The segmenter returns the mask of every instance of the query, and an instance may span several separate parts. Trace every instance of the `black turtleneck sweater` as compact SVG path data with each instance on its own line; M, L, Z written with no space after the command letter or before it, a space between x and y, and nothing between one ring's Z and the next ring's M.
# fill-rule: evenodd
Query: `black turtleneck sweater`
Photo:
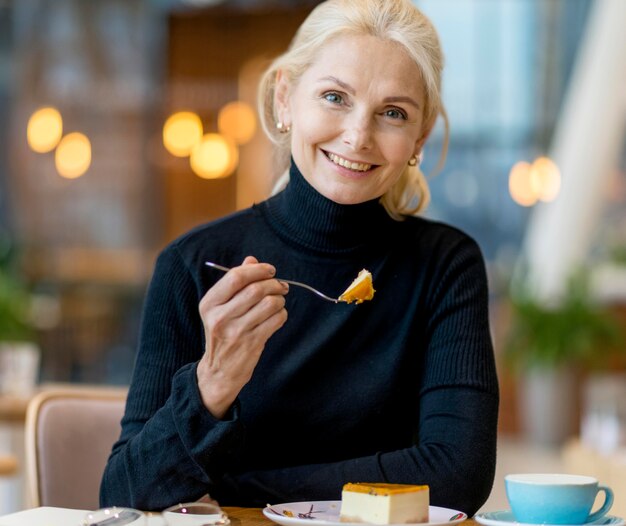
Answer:
M457 229L421 218L391 219L377 200L357 205L339 205L319 195L293 166L287 189L261 204L198 228L171 243L158 258L145 303L138 353L119 440L114 446L101 485L101 504L156 509L199 498L207 493L224 505L263 506L267 503L340 499L342 484L352 481L429 484L432 504L474 513L489 496L495 468L498 389L488 322L488 295L483 259L475 242ZM208 259L226 266L239 265L248 254L276 266L278 277L306 282L332 296L338 296L364 267L372 272L376 294L372 301L361 304L331 304L304 290L293 286L285 299L289 320L268 342L253 375L224 419L216 420L202 405L196 378L196 366L204 351L204 334L197 307L202 296L223 274L202 264Z

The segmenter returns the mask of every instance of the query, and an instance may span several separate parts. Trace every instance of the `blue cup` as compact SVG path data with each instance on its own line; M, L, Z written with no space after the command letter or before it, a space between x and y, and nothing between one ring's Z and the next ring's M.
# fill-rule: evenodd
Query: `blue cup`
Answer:
M588 476L563 474L512 474L505 476L505 486L507 498L516 521L523 523L559 525L574 525L590 523L603 517L610 509L613 503L613 491L608 487L599 485L598 480ZM596 512L590 513L598 492L604 492L605 496L603 505Z

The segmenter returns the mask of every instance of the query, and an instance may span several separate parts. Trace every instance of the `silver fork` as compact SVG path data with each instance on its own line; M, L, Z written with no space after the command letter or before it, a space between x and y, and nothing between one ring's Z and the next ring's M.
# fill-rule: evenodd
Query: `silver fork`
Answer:
M297 286L304 288L317 295L323 299L334 303L338 303L338 299L330 297L324 294L318 290L304 283L299 282L280 278L276 277L278 281ZM222 271L227 272L232 269L212 262L206 261L205 265Z

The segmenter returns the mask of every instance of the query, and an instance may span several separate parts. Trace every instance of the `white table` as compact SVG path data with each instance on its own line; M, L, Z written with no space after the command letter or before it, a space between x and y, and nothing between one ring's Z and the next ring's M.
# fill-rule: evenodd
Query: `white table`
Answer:
M50 507L39 507L18 512L7 515L0 516L0 526L79 526L87 512L86 510L80 510ZM148 526L164 526L164 520L158 515L148 516Z

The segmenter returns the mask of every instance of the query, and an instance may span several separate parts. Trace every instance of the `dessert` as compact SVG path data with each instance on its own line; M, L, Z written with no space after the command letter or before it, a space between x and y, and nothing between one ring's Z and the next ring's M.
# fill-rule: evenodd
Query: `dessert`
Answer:
M365 522L377 524L391 524L429 522L429 487L425 485L415 485L376 483L348 483L343 486L340 516L340 522Z
M359 272L357 277L341 295L338 299L345 302L350 303L354 301L358 304L373 298L375 290L373 288L372 276L370 272L364 269Z

